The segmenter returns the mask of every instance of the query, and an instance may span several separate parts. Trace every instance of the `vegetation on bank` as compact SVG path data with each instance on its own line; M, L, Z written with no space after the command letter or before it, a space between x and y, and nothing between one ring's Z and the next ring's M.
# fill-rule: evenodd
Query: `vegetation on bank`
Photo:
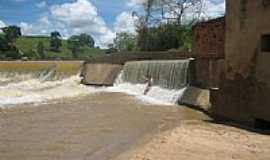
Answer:
M90 35L84 34L76 35L72 36L67 40L62 39L60 33L56 31L51 33L51 36L22 36L20 28L16 26L10 26L2 28L3 31L0 35L0 59L5 60L19 59L30 60L35 60L50 59L54 60L67 59L84 59L96 56L104 55L105 51L99 48L94 46L95 43L93 39Z
M58 51L54 51L50 50L50 37L34 36L23 36L19 38L18 38L16 42L16 45L19 50L24 53L24 56L36 59L72 59L73 57L72 50L69 49L67 40L61 40L62 45L61 46ZM84 46L79 48L78 55L79 56L75 58L87 58L99 55L100 54L104 54L104 50L97 48ZM41 48L41 43L44 49L39 49L37 48ZM41 57L43 56L39 54L44 54L45 56Z

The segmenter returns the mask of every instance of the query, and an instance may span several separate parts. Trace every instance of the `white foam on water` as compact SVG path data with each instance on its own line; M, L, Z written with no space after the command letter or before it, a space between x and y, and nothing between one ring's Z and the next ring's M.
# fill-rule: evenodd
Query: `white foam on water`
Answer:
M122 77L124 73L120 73L113 87L91 87L80 84L81 79L78 75L74 75L66 78L50 81L44 81L44 77L39 77L35 75L28 74L24 75L16 74L9 76L0 76L1 81L7 81L7 83L0 84L0 108L7 108L17 106L19 104L32 103L36 105L52 102L52 100L74 97L82 96L92 94L98 92L120 92L132 95L142 103L144 104L167 105L173 105L177 103L179 99L182 95L186 88L175 90L167 89L157 86L152 86L150 90L145 96L143 93L146 88L146 84L133 84L124 82Z
M120 92L135 96L135 97L143 103L146 104L165 105L173 105L177 103L179 99L182 95L185 90L185 88L178 90L171 90L162 88L158 86L153 86L147 94L148 95L145 95L143 94L146 87L146 85L144 84L136 84L126 83L116 84L115 86L106 88L105 91L112 92Z
M145 84L132 84L124 81L122 75L123 77L123 70L118 76L113 87L109 87L104 90L104 91L113 92L122 92L134 96L143 103L146 104L166 105L172 105L176 104L183 94L186 88L176 90L168 89L163 88L159 86L153 86L147 94L148 95L144 95L144 91L145 91L147 85Z
M5 85L0 86L0 107L4 108L8 107L12 107L17 104L32 103L38 104L52 100L64 98L74 97L89 94L94 92L95 90L94 88L85 86L80 84L80 76L75 75L68 78L60 80L52 81L44 81L38 78L30 79L24 81L18 82L12 82Z

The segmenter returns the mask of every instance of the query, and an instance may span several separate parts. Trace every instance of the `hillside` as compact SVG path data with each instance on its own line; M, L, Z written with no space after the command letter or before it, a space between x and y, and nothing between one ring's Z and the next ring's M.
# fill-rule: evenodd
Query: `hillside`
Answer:
M18 38L16 42L16 45L17 47L25 56L30 57L38 57L38 55L36 52L38 43L41 42L43 42L45 49L45 53L47 58L49 59L53 58L68 59L72 58L72 54L70 50L67 47L67 42L66 40L62 40L62 46L60 50L60 52L56 52L50 51L50 41L49 37L35 36L23 36L19 38ZM86 58L100 55L104 54L104 50L99 49L97 48L81 47L80 50L79 54L79 58Z

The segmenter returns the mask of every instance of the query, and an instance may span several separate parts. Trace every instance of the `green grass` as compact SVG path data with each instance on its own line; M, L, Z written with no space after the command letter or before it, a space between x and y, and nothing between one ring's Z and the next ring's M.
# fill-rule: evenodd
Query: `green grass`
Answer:
M62 40L62 45L59 52L56 52L50 51L50 39L49 37L35 36L23 36L19 38L18 38L16 42L16 45L19 50L23 52L26 56L27 57L38 57L38 54L36 53L36 49L39 42L43 42L45 49L45 54L48 59L54 58L67 59L72 59L72 55L71 51L67 48L67 42L66 40ZM85 47L80 47L79 58L87 58L92 57L99 56L104 54L104 50L103 50L96 48Z

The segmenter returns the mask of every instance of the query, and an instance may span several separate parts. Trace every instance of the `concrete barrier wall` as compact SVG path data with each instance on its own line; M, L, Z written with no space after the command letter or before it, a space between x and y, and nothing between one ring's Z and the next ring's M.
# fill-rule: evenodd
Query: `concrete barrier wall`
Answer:
M190 80L192 84L193 85L198 87L207 89L210 88L214 87L218 87L219 80L219 76L224 67L223 58L225 57L216 57L220 55L206 55L208 54L200 55L191 53L179 52L133 52L131 53L117 53L101 57L97 57L89 60L85 63L88 64L96 64L94 63L101 64L99 63L114 64L123 65L128 61L154 60L171 60L180 59L195 58L195 60L192 65L193 66Z
M0 61L0 72L14 72L19 73L36 72L43 71L49 68L54 67L57 73L59 73L67 75L72 75L77 74L79 73L83 63L83 61Z
M90 63L84 65L84 70L83 68L82 74L83 80L82 78L82 83L88 85L104 85L109 86L113 85L113 84L115 80L119 74L122 68L122 65L112 64L90 64Z

